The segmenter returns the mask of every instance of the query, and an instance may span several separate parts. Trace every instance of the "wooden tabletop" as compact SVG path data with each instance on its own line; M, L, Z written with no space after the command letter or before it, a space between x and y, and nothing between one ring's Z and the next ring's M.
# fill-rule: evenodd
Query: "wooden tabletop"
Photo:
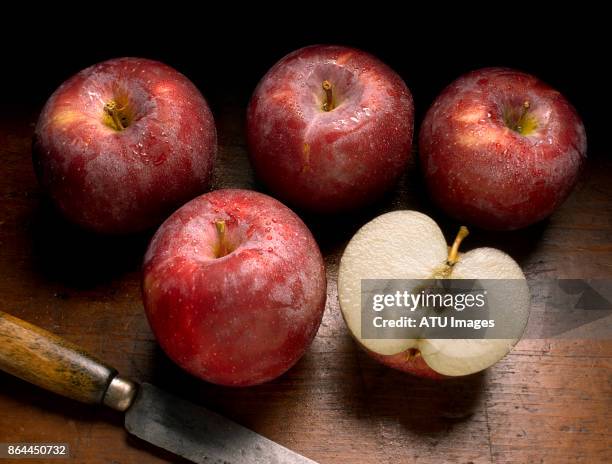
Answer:
M1 309L74 341L136 381L148 381L185 398L213 409L296 451L322 463L612 463L612 340L523 340L498 364L482 374L440 382L423 380L380 366L359 350L349 336L338 308L336 284L338 261L345 244L359 226L380 213L394 209L418 209L435 217L449 239L458 227L429 205L414 162L394 192L374 207L348 217L306 218L325 255L329 285L327 307L319 333L303 359L283 377L262 386L240 389L217 387L191 377L172 364L158 348L145 318L140 295L140 264L150 234L125 238L95 238L64 223L45 202L31 168L31 137L38 110L7 108L0 113L0 287ZM531 283L541 278L612 278L612 159L590 155L588 166L572 196L550 220L514 234L473 231L464 248L485 245L502 249L519 261ZM74 463L151 463L186 462L128 435L122 427L122 416L112 411L71 402L0 372L0 442L68 442ZM244 108L229 99L216 113L221 148L215 175L215 187L262 188L254 181L246 153L243 126Z

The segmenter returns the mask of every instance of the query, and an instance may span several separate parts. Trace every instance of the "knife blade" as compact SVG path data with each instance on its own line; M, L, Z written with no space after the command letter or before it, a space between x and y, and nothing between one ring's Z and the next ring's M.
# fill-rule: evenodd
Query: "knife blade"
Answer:
M127 411L125 418L126 429L135 436L197 463L213 463L217 464L234 463L269 464L316 464L315 462L296 453L222 416L169 394L147 383L142 383L134 402Z
M85 403L102 404L125 413L125 426L128 432L157 446L197 463L216 464L317 464L312 461L222 416L169 394L147 383L139 385L118 375L116 370L88 354L79 347L39 327L0 311L0 369L36 385L62 395Z

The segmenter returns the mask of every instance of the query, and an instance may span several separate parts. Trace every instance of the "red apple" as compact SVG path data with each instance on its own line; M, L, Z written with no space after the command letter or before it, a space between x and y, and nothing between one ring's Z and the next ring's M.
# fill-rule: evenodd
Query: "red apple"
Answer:
M153 238L145 257L143 284L144 303L149 322L158 341L169 357L191 374L217 384L236 386L259 384L279 376L296 363L304 353L318 330L324 310L326 297L326 280L323 260L315 240L305 225L292 211L276 200L257 192L242 190L217 190L190 201L165 221Z
M36 126L33 150L34 165L41 184L63 215L76 224L99 233L129 233L139 231L158 224L179 205L205 191L209 184L217 148L215 124L207 103L193 84L182 74L162 63L140 58L119 58L96 64L78 73L61 85L47 101Z
M451 216L487 229L508 230L524 227L548 217L566 198L575 184L581 167L586 158L586 136L584 127L575 110L561 94L531 75L505 68L485 68L462 76L445 89L428 111L420 131L419 150L422 167L432 199Z
M414 348L398 353L389 355L379 354L373 351L364 348L365 352L376 361L388 367L423 378L435 380L443 380L451 377L439 373L431 368L424 359L419 350Z
M315 212L332 212L354 209L374 201L390 188L402 173L409 158L412 140L414 112L412 96L402 79L390 68L371 55L359 50L338 46L310 46L296 51L284 57L264 76L255 91L248 108L247 133L251 161L258 176L276 196L294 205Z

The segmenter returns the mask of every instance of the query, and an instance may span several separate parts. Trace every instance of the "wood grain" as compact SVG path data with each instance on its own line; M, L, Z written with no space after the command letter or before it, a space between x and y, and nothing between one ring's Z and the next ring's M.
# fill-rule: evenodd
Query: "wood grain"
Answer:
M101 403L109 383L116 374L115 370L86 353L79 347L62 338L20 319L0 311L0 369L33 384L61 395L81 402L95 404Z
M564 463L603 463L612 461L610 425L612 421L612 341L522 340L506 358L485 373L444 382L422 380L379 366L355 346L347 332L338 309L336 283L338 260L345 244L360 225L383 211L410 207L431 215L440 223L449 240L459 225L445 218L426 200L417 170L412 165L396 190L378 205L348 217L328 218L305 217L325 255L329 283L327 309L319 333L305 357L285 375L269 384L243 389L228 389L200 382L175 367L157 347L144 316L139 291L140 263L150 234L122 239L91 237L67 225L44 203L32 172L30 158L30 137L37 112L12 109L0 118L0 295L5 310L70 339L135 380L149 382L219 412L321 463ZM530 281L553 277L612 278L612 158L591 156L583 179L568 201L549 221L509 235L472 230L464 249L485 245L500 248L518 259ZM130 436L121 428L122 415L56 397L5 374L0 375L0 441L69 441L75 463L152 463L183 462ZM244 107L228 98L216 114L220 139L220 157L215 174L215 187L261 188L252 176L245 150L243 133Z

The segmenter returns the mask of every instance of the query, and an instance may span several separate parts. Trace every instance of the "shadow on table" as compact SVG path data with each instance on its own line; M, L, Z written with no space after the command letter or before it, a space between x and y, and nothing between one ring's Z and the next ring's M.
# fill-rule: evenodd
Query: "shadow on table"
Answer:
M311 378L316 367L316 356L309 352L293 367L289 371L278 378L264 384L247 387L231 387L216 385L199 379L185 372L170 360L158 346L153 355L153 370L148 381L161 389L178 397L209 409L237 422L246 427L265 435L281 421L288 427L287 421L296 415L292 413L298 408L300 399L305 397L312 386Z
M346 343L339 347L339 352L332 363L321 361L319 354L309 352L289 371L277 379L259 386L236 388L219 386L204 382L188 374L175 365L158 347L154 354L153 371L149 378L150 382L176 396L208 408L263 434L274 433L275 424L281 421L285 427L291 427L291 419L304 414L301 409L311 393L314 383L321 382L320 393L326 396L328 401L335 401L346 413L360 417L393 419L417 434L437 434L446 432L456 424L469 420L475 413L482 412L486 377L484 372L461 378L438 381L418 378L389 368L375 362L353 345L352 341L347 337Z
M376 362L360 351L356 354L357 362L356 371L353 375L355 386L340 389L341 392L359 391L357 395L341 395L340 400L350 408L364 410L371 419L387 419L400 424L417 435L436 435L446 433L457 424L467 421L484 408L486 371L459 378L440 380L424 379L386 367Z
M121 426L123 423L123 417L121 413L117 413L107 408L81 403L51 392L24 381L4 372L0 371L0 396L10 397L12 401L23 403L23 408L15 409L13 411L26 411L33 408L42 410L47 413L63 417L67 420L71 419L75 421L93 423L103 420Z
M80 289L88 289L113 280L121 276L125 273L139 270L151 233L145 233L128 236L103 236L94 234L74 226L61 217L48 201L42 201L35 211L30 225L32 264L35 271L39 273L48 281L57 282L65 286Z

